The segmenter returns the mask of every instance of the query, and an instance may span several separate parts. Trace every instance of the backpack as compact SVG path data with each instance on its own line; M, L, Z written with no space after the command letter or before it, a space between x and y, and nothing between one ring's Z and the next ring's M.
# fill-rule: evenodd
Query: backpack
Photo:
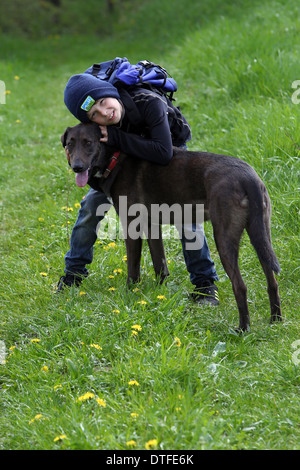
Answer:
M124 86L124 84L128 86L139 85L152 89L153 91L160 92L167 96L171 100L173 100L173 93L178 90L176 82L163 67L147 60L140 61L136 65L132 65L126 58L122 58L116 57L115 59L100 63L95 64L88 68L84 73L88 73L102 80L107 81L118 88L118 86Z

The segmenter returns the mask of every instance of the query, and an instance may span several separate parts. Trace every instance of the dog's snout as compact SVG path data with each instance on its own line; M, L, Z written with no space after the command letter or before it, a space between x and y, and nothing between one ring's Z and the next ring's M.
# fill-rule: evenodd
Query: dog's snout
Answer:
M77 164L79 163L76 164L72 166L72 170L76 173L80 173L83 172L84 168L85 167L81 164Z

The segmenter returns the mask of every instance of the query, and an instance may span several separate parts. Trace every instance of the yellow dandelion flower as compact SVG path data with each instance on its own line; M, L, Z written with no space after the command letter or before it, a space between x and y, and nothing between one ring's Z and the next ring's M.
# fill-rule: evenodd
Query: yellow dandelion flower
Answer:
M117 246L115 242L111 242L106 246L109 248L115 248Z
M76 208L80 208L80 203L78 202L74 204L75 209Z
M62 388L62 385L61 384L58 384L53 387L54 391L59 390L57 389Z
M115 287L111 287L107 290L111 291L115 291L117 289Z
M13 351L16 347L17 346L13 346L9 347L9 350Z
M10 90L6 90L5 93L6 95L10 95L11 93L11 91Z
M140 415L137 413L133 412L129 415L133 418L136 418Z
M135 288L134 287L133 292L138 292L139 290L139 288Z
M181 345L181 342L179 338L177 337L175 337L174 340L174 344L178 347L182 346Z
M127 260L127 256L125 255L122 259L122 261L126 262Z
M90 392L88 392L83 395L77 398L76 402L81 402L86 401L90 399L95 398L95 394Z
M130 440L126 442L126 446L129 447L135 447L137 444L135 440Z
M54 442L61 441L68 438L67 437L65 434L61 434L63 435L56 436L53 440Z
M108 279L114 279L114 275L110 275L109 274Z
M140 331L142 330L142 327L140 325L136 324L131 327L131 328L135 330Z
M90 344L90 347L94 348L98 350L102 350L102 347L100 345L96 344Z
M112 312L112 313L119 314L120 312L120 310L116 309L115 308Z
M134 330L133 332L132 330L131 336L138 336L138 332Z
M81 296L86 295L86 292L84 291L80 291L79 295Z
M104 400L100 398L96 398L96 402L97 402L99 406L106 407L106 403L105 400Z
M113 273L114 272L116 274L121 274L122 273L122 269L117 268L119 269L114 269Z
M156 439L152 439L146 442L148 443L145 444L145 448L148 450L153 448L157 446L158 442L158 440Z
M135 380L130 380L128 383L128 385L133 386L139 386L139 383Z
M49 275L45 272L40 272L40 274L42 277L46 277Z
M32 339L31 338L30 342L35 343L37 343L41 341L40 339L36 338Z
M148 303L146 301L142 300L140 301L137 302L137 303L142 305L146 305Z
M48 372L49 370L48 366L43 366L41 369L42 372Z
M157 299L162 300L166 300L166 297L163 295L159 295L158 294Z
M19 123L22 121L19 119L18 119L14 122Z
M21 78L19 76L15 75L14 78L15 80L19 80Z
M35 423L34 422L39 420L42 419L43 415L42 417L42 414L38 414L36 415L35 416L35 417L29 421L29 424Z

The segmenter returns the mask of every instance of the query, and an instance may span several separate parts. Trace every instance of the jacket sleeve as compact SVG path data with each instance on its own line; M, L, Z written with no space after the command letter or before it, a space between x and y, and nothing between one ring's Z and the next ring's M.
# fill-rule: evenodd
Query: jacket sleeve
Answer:
M154 98L144 103L142 119L145 126L145 135L138 135L127 132L114 126L108 127L108 144L118 148L128 154L140 158L164 165L168 164L172 157L173 153L172 141L170 129L168 121L167 108L166 103L158 98Z

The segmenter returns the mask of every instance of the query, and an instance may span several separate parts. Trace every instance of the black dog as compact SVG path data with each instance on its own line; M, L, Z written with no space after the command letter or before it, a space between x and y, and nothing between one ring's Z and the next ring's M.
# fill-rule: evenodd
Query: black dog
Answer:
M271 321L282 320L278 287L274 274L279 272L280 268L271 243L270 229L271 205L267 189L252 167L243 161L234 157L201 152L193 152L174 148L174 155L169 165L163 166L117 152L99 141L101 134L97 124L80 124L71 128L67 128L61 139L64 147L68 149L70 166L76 174L80 186L87 183L95 189L101 190L111 197L115 208L123 224L124 214L120 212L119 196L127 196L128 209L134 204L141 204L149 210L148 215L152 204L179 204L183 206L189 204L204 204L206 220L211 220L216 244L222 264L231 281L239 312L239 328L244 331L249 328L250 322L247 301L247 289L242 279L238 264L239 243L244 229L248 232L250 240L256 251L267 280L271 312ZM139 281L142 237L134 239L127 236L125 241L127 250L128 281ZM161 234L159 231L159 237L155 239L148 237L148 241L155 271L162 281L168 274ZM150 234L153 226L150 216L147 220ZM127 215L126 223L135 218Z

